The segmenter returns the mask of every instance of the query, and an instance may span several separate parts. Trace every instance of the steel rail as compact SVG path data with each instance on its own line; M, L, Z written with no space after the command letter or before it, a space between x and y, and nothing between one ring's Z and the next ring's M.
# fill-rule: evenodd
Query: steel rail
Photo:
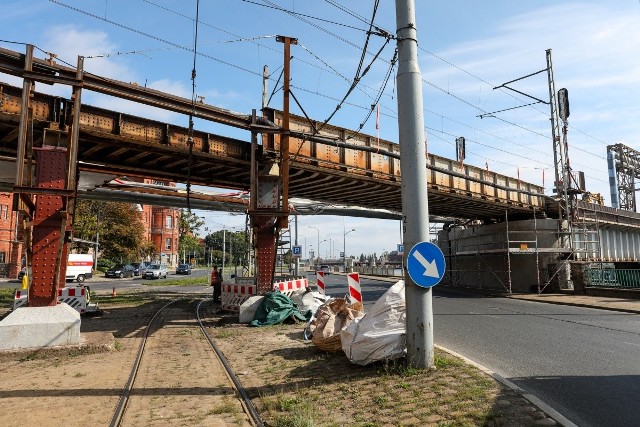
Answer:
M119 400L110 423L110 427L118 427L121 425L138 372L147 342L150 329L159 314L169 306L179 301L186 300L182 298L173 300L159 308L148 323L145 329L136 357L132 366L130 374ZM242 400L243 406L256 427L264 427L264 424L256 408L228 362L222 353L206 330L200 315L200 306L207 300L201 300L198 304L195 312L198 323L202 332L207 339L210 346L220 361Z
M147 325L135 360L132 367L129 377L122 394L121 395L110 423L110 427L117 427L121 425L122 418L125 412L133 385L137 376L138 371L147 340L150 328L156 318L165 308L179 300L180 299L175 299L166 304L157 311Z
M196 311L197 318L203 333L207 339L210 345L216 353L220 361L224 367L229 377L232 381L238 392L244 401L246 409L253 420L258 427L263 427L265 426L260 416L251 399L248 395L245 388L242 385L222 352L208 333L203 324L200 315L200 307L206 300L202 300L197 306Z

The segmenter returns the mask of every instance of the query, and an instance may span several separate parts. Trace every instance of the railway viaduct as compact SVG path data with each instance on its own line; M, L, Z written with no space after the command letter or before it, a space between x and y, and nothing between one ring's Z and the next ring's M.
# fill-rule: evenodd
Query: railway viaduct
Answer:
M81 56L75 69L35 58L29 45L25 54L0 48L0 72L23 78L23 89L0 83L0 181L15 194L13 209L24 213L31 242L33 273L29 293L31 306L56 305L57 288L64 286L66 243L72 234L73 212L76 197L122 196L128 192L145 192L147 196L169 196L161 189L114 188L109 182L115 177L126 175L198 185L249 191L250 201L199 196L188 192L187 206L192 201L200 207L220 203L239 203L249 213L254 236L257 264L256 280L259 291L269 290L273 282L276 239L291 212L289 199L293 197L372 210L384 210L400 217L402 210L400 193L401 173L398 145L388 141L269 108L261 113L240 114L140 86L101 77L83 71ZM521 220L530 221L552 219L557 222L545 225L557 236L545 244L567 259L576 252L600 260L603 248L586 245L580 250L564 242L559 203L545 195L542 187L510 177L428 153L428 190L431 221L465 221L476 226ZM81 104L82 90L93 91L241 129L247 132L247 140L236 139ZM640 216L579 202L578 216L593 226L595 213L606 223L634 229L640 227ZM487 251L482 238L460 246L455 235L442 235L445 252L451 257L477 255ZM70 99L37 93L35 82L50 84L67 84L73 89ZM540 252L537 245L519 245L514 253ZM507 239L488 250L512 252Z

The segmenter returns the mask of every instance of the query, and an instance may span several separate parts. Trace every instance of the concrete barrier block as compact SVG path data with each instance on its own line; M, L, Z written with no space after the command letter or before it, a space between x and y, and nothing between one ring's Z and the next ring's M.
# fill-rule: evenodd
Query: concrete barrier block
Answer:
M12 312L0 322L0 350L11 350L37 348L71 345L78 345L80 341L80 327L81 321L79 312L64 303L49 307L21 307Z
M248 323L254 320L255 314L262 301L265 296L254 296L249 298L240 305L239 318L239 323Z

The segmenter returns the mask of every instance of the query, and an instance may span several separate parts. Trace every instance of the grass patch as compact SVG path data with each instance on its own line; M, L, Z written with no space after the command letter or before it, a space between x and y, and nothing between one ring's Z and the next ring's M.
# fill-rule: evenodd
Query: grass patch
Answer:
M0 306L8 306L12 307L14 298L15 288L2 288L0 290ZM17 283L16 288L19 287L19 283L18 285Z
M232 402L228 401L220 405L216 405L213 409L209 411L209 414L214 414L218 415L223 414L234 414L238 412L237 408L234 406Z
M233 337L235 335L232 331L223 329L216 332L216 338L224 339Z
M458 367L463 366L463 362L459 359L445 356L435 356L434 363L437 369L445 369L451 367Z
M208 277L198 277L176 278L158 279L151 281L146 281L142 282L142 285L149 286L189 286L204 285L208 285Z
M273 415L273 419L267 424L277 427L315 427L318 425L313 416L313 402L302 400L300 396L296 395L290 396L280 393L278 395L262 399L264 407L269 413Z
M157 299L155 296L141 293L132 292L119 293L114 297L108 295L96 295L92 293L91 300L93 302L98 302L102 308L112 305L124 305L137 307L138 306L152 302Z

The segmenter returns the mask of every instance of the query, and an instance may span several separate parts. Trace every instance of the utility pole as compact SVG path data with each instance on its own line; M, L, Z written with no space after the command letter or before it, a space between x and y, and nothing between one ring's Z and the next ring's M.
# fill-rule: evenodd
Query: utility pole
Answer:
M424 130L422 87L422 78L419 68L417 53L417 35L414 0L396 0L396 14L398 57L397 85L398 89L398 120L402 178L401 189L404 229L404 244L411 248L417 243L427 241L429 236L429 218L427 188L426 148ZM409 274L405 272L407 359L412 367L434 369L433 314L431 288L421 288L414 283Z
M289 137L290 115L290 48L291 44L298 45L297 39L291 37L278 35L276 39L279 42L284 43L284 57L283 80L283 117L282 124L283 132L281 136L280 154L281 168L280 172L281 176L281 192L282 205L281 203L282 215L280 218L280 228L284 229L288 227L288 220L289 204L288 200L289 188Z

